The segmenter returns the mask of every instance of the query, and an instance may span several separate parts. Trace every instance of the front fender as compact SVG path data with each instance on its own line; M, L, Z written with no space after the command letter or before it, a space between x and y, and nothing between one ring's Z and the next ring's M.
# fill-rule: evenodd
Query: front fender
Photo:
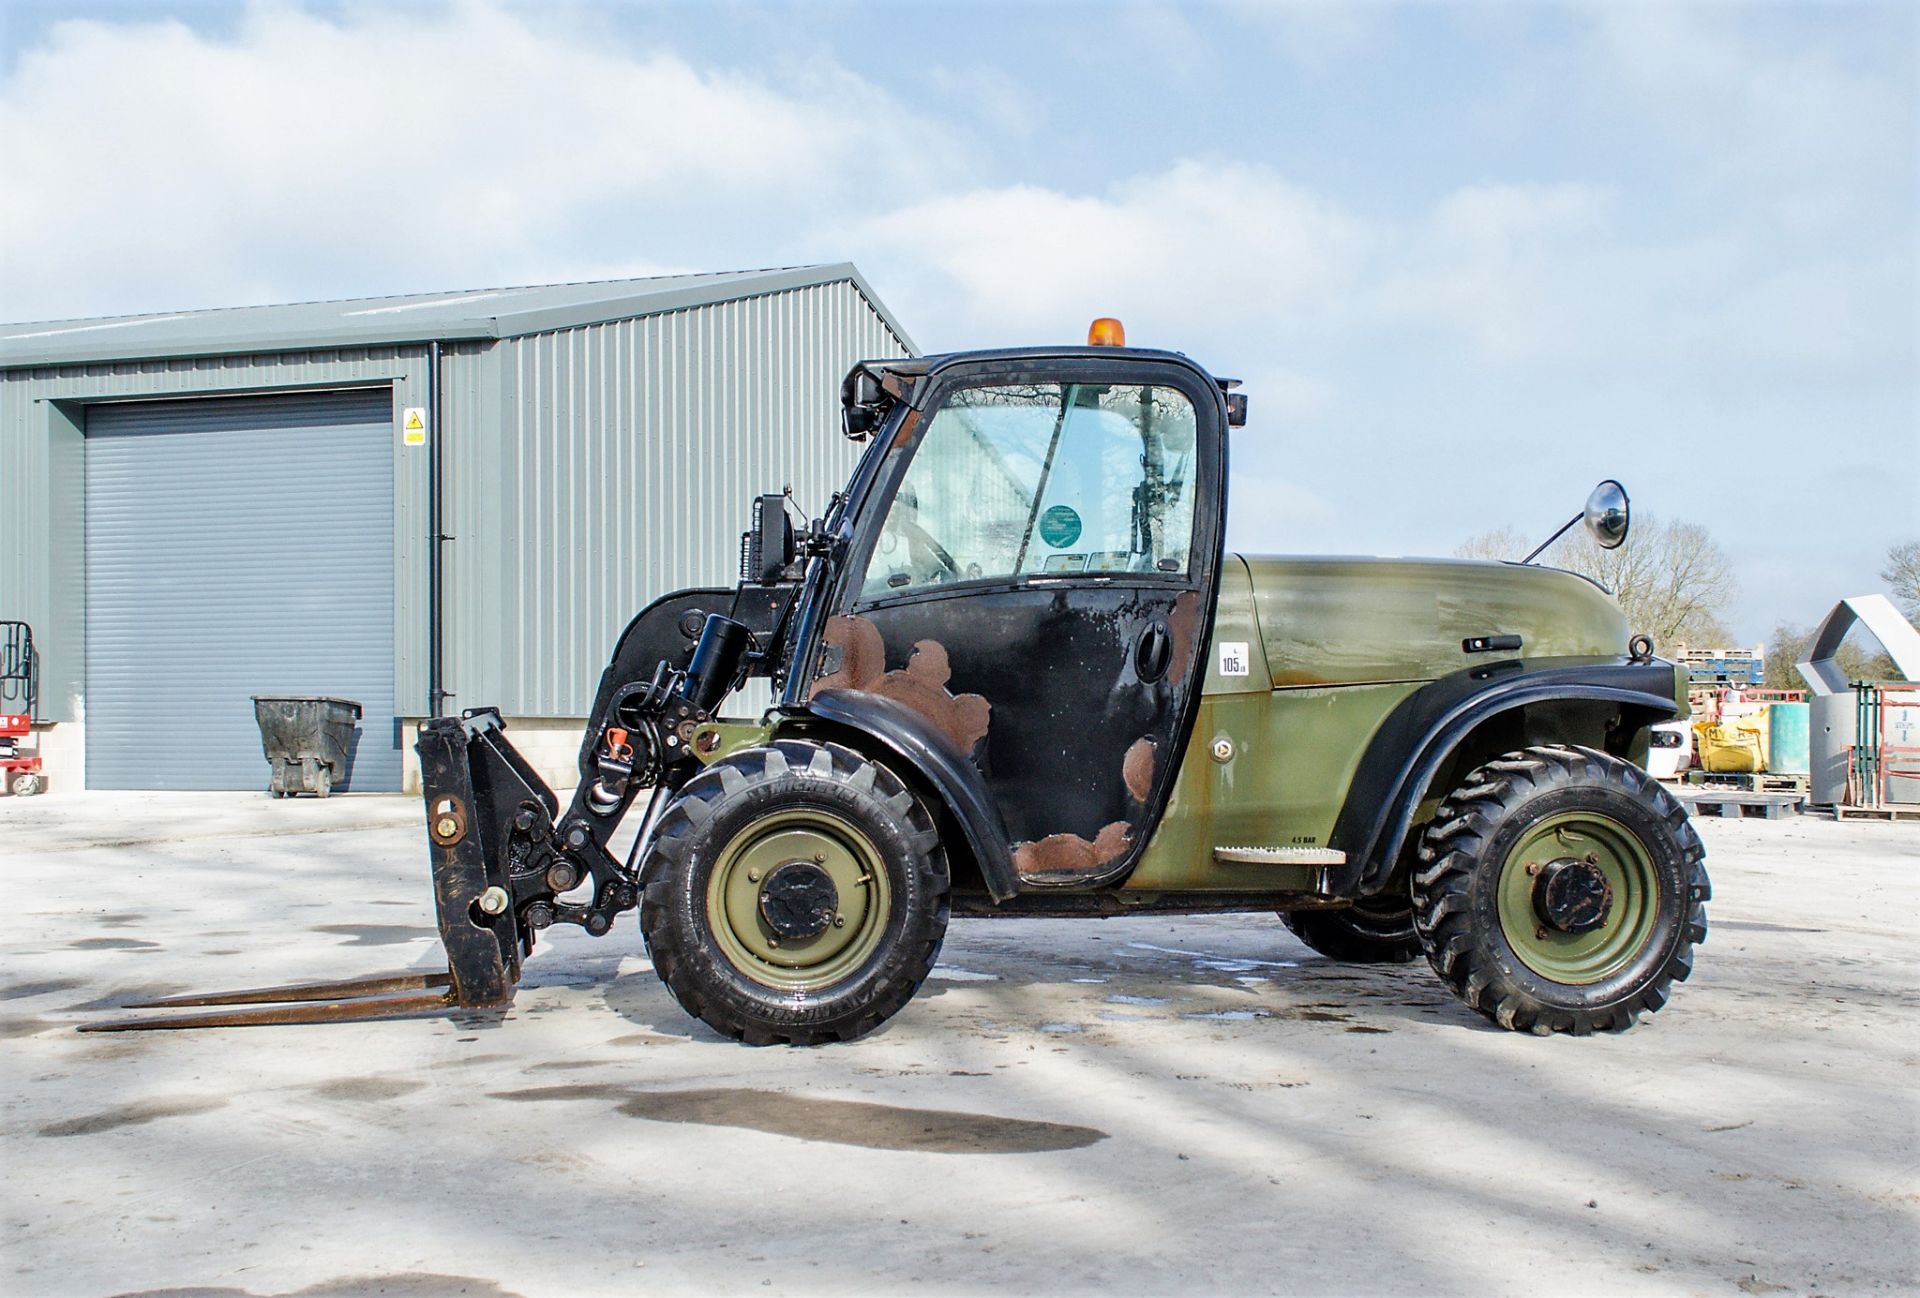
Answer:
M606 712L614 693L626 684L650 679L663 660L674 669L684 669L692 656L706 613L725 612L733 605L733 587L683 589L659 597L634 616L623 631L599 683L582 742L579 759L582 783L594 779L596 754L609 719Z
M782 710L790 718L809 716L863 734L895 756L933 790L957 823L979 867L985 887L996 902L1004 902L1019 893L1019 882L1012 864L1005 827L976 767L956 753L951 743L920 714L891 699L875 694L837 689L816 690L804 706Z
M1661 659L1611 658L1516 660L1475 667L1444 676L1412 694L1387 717L1373 737L1331 833L1329 845L1346 853L1347 863L1330 873L1328 885L1336 895L1369 894L1386 886L1432 781L1461 742L1488 719L1531 705L1565 700L1619 704L1624 725L1630 730L1681 715L1675 666Z

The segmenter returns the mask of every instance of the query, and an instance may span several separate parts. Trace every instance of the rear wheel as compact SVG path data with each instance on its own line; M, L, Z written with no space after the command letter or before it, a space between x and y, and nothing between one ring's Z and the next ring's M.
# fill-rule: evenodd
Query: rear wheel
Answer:
M1411 902L1402 890L1360 900L1350 907L1284 912L1283 923L1307 946L1330 959L1355 963L1407 963L1422 952L1421 940L1415 929Z
M38 793L41 788L41 778L38 773L30 772L25 772L14 775L11 785L12 793L17 796L31 796Z
M1677 800L1641 769L1600 751L1570 746L1546 746L1508 754L1477 769L1443 803L1423 839L1413 885L1414 919L1429 962L1465 1003L1508 1029L1538 1033L1625 1029L1639 1014L1663 1007L1673 982L1690 975L1694 947L1707 936L1704 903L1710 895L1702 845Z
M729 756L687 782L664 815L648 850L640 924L657 971L683 1008L727 1036L756 1044L850 1040L871 1031L904 1006L933 967L948 919L949 869L931 816L918 797L889 769L839 745L786 740Z

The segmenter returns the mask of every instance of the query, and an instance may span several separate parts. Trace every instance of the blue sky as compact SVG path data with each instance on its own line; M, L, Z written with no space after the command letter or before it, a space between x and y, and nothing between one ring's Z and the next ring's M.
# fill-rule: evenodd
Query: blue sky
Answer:
M1731 626L1751 642L1782 619L1811 623L1839 596L1872 590L1887 545L1920 533L1920 377L1916 243L1917 5L645 5L6 4L0 103L0 318L29 319L825 260L855 260L926 349L1077 338L1094 314L1121 315L1134 342L1176 348L1248 383L1255 418L1236 443L1231 541L1246 550L1442 553L1472 533L1503 525L1544 536L1606 475L1625 479L1639 509L1703 524L1734 557L1742 588Z

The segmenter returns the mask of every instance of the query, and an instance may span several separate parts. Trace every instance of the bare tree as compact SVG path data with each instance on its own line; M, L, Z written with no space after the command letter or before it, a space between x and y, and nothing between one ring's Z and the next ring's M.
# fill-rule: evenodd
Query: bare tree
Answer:
M1891 597L1909 619L1920 621L1920 540L1913 540L1891 546L1887 554L1886 564L1880 575L1889 585Z
M1663 650L1682 642L1698 648L1724 647L1732 638L1721 618L1737 589L1730 558L1700 525L1638 514L1626 544L1612 551L1601 549L1582 531L1568 532L1541 557L1542 562L1584 575L1613 591L1633 631L1648 633ZM1454 550L1461 557L1519 559L1530 549L1510 526L1478 534Z
M1506 526L1473 535L1453 550L1455 557L1489 560L1518 560L1532 548L1515 528Z

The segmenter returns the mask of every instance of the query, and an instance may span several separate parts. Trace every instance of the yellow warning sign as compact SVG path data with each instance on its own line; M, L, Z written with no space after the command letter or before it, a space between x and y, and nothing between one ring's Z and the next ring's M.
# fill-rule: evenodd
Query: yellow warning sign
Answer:
M402 420L403 440L405 445L413 446L424 445L427 439L424 407L406 407L403 412Z

